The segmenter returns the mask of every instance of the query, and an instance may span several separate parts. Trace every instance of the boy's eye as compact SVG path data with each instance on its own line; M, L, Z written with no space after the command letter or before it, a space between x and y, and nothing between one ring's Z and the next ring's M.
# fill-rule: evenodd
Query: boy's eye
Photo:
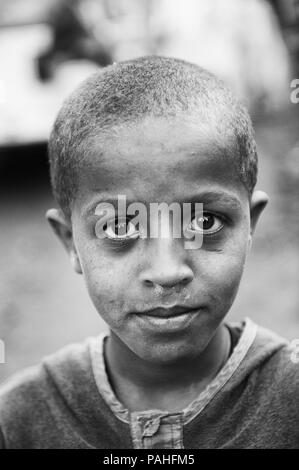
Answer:
M127 218L117 218L111 220L107 222L105 227L103 229L109 239L120 240L136 238L139 236L139 232L134 224Z
M223 228L224 224L222 218L213 214L208 212L205 212L193 218L187 228L190 231L196 232L200 232L204 235L214 234Z

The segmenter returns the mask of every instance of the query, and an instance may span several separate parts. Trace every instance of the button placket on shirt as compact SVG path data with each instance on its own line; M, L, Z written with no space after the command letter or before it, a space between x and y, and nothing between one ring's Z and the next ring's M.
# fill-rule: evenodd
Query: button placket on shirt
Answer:
M160 417L156 417L148 420L144 422L143 427L142 433L142 437L150 437L157 433L158 430L160 426Z
M153 448L183 448L183 418L182 413L159 413L152 411L153 412L131 413L131 430L134 448L150 449Z

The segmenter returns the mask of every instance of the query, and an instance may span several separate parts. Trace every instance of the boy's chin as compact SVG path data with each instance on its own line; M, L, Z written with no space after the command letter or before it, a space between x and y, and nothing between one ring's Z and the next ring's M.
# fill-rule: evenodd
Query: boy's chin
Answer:
M201 341L195 344L191 344L185 341L182 342L169 340L162 344L152 344L134 345L132 349L136 355L145 361L155 365L166 366L177 365L192 360L200 355L204 350L209 341Z

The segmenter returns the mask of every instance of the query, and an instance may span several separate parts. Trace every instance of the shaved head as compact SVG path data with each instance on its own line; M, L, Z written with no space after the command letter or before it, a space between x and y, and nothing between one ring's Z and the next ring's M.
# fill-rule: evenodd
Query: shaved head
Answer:
M118 63L100 70L82 83L64 103L54 124L49 141L49 155L52 187L56 201L67 216L71 215L71 204L77 190L77 176L84 163L84 158L88 150L88 142L94 137L107 135L115 127L139 122L148 116L169 119L182 116L195 115L204 123L213 126L219 135L234 142L234 157L240 178L250 194L256 184L257 172L257 154L251 121L247 111L221 80L199 66L177 59L152 56Z

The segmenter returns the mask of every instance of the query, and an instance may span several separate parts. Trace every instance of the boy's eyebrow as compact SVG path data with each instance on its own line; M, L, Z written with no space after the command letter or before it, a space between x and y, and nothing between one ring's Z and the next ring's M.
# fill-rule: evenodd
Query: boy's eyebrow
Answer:
M172 202L189 203L206 203L206 204L215 202L224 204L236 209L241 209L241 203L239 199L235 196L227 192L211 190L199 193L185 198L181 201L174 201ZM114 196L108 193L103 193L98 195L95 199L88 204L84 211L88 215L93 214L98 204L103 203L107 203L111 204L115 206L118 201L118 196ZM137 201L134 199L126 198L127 205L137 202L144 202L142 201ZM156 201L150 201L153 202L158 202Z
M183 202L192 202L209 203L218 202L223 203L227 205L232 206L237 209L241 207L241 203L239 199L235 196L227 192L221 191L207 191L200 193L193 196L185 201Z
M94 212L99 203L106 203L110 204L114 206L117 205L118 199L118 195L115 196L109 193L103 193L102 191L102 193L98 195L88 204L84 210L84 211L87 215L91 215L95 213ZM126 197L126 201L128 205L137 201L134 200ZM119 194L122 195L123 197L123 194Z

